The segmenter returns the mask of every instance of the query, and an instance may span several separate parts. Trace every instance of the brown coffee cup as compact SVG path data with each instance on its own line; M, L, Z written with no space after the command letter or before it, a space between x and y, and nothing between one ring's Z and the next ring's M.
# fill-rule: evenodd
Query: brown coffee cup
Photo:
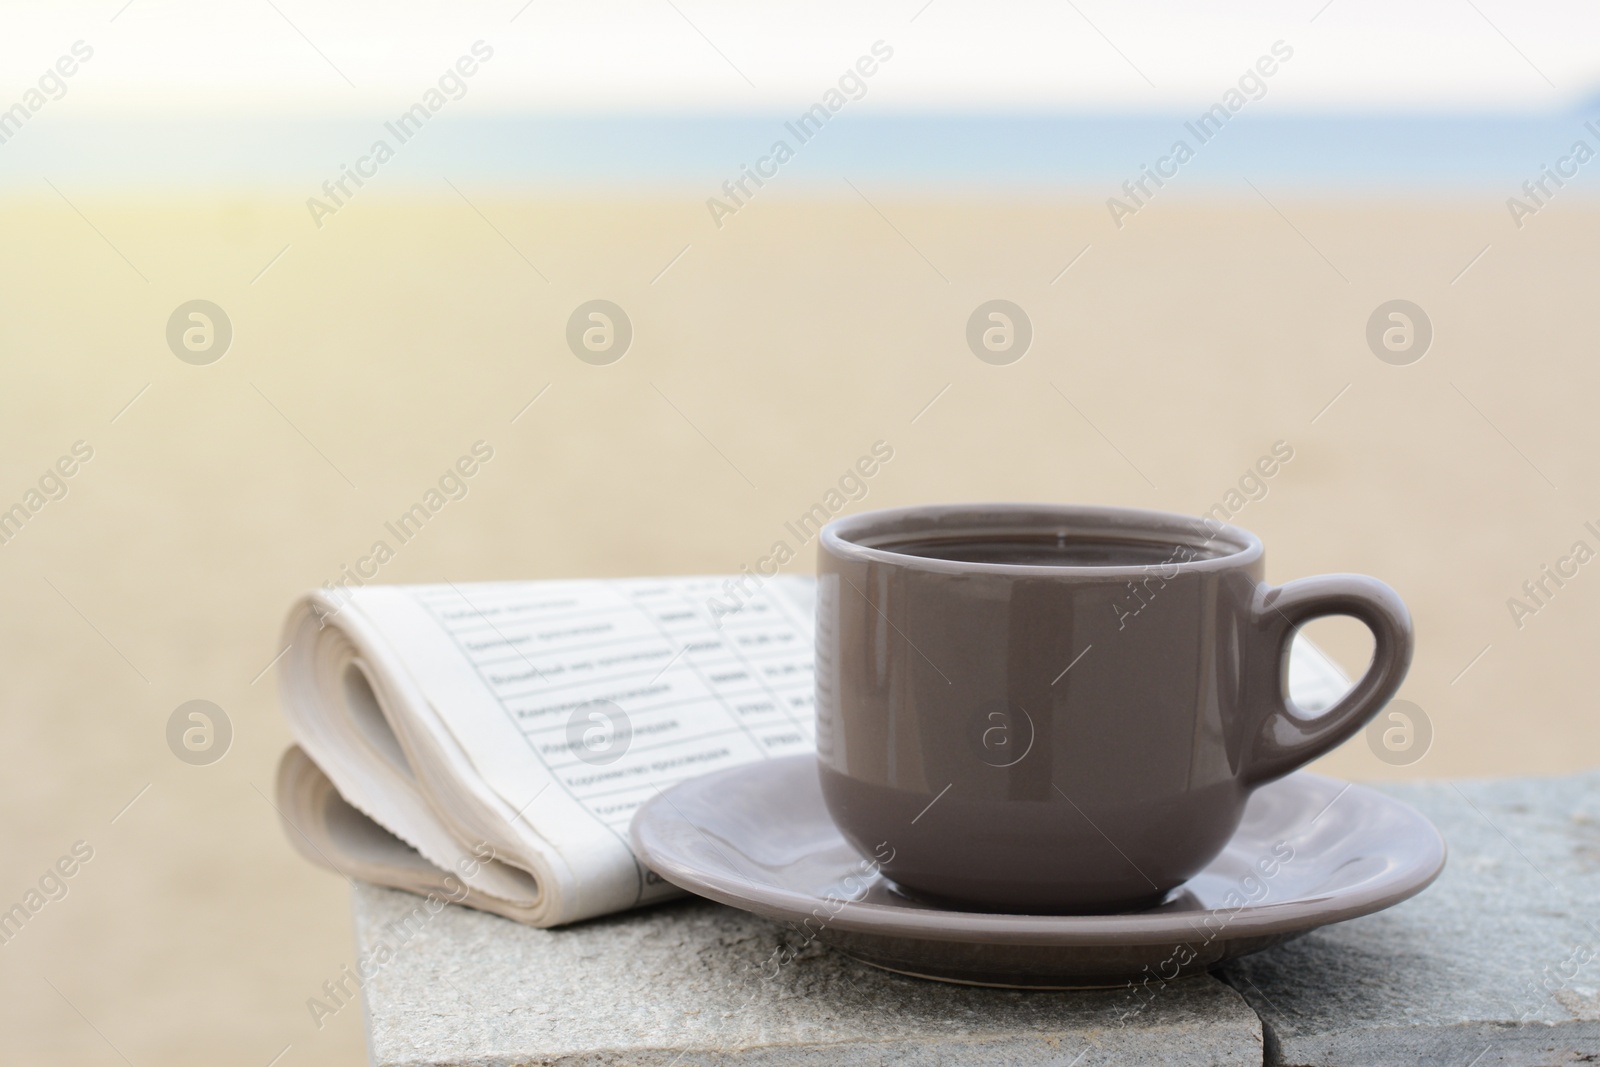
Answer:
M1351 737L1396 693L1414 650L1411 618L1395 591L1371 577L1332 574L1271 586L1263 582L1263 548L1253 533L1207 519L1125 508L1023 504L956 504L878 510L833 521L820 536L816 661L819 770L827 807L844 836L907 893L949 906L1029 913L1086 913L1150 908L1216 857L1234 832L1253 788L1291 772ZM1295 709L1286 696L1287 654L1298 626L1327 615L1349 615L1368 625L1376 641L1371 667L1341 700L1315 717Z

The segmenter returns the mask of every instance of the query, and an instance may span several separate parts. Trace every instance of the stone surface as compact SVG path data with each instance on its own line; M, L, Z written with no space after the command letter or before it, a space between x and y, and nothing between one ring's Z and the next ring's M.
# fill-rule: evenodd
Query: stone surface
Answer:
M1123 991L1040 993L958 987L888 974L800 941L795 932L707 901L684 901L555 931L537 930L455 906L430 915L421 897L363 885L356 888L355 913L373 1063L381 1065L639 1064L896 1065L1018 1064L1087 1067L1098 1063L1260 1065L1263 1055L1260 1022L1237 992L1210 976L1173 983L1146 1003ZM783 947L800 948L797 957L779 967L773 956Z
M933 1064L1262 1063L1319 1067L1418 1064L1476 1067L1600 1063L1600 772L1563 778L1383 786L1431 817L1450 843L1450 861L1439 881L1420 896L1387 912L1330 927L1229 966L1220 976L1173 983L1143 1007L1125 992L1027 993L954 987L886 974L799 940L793 932L716 904L688 901L557 931L539 931L453 906L429 917L419 897L362 885L356 892L357 933L364 959L390 954L364 986L373 1059L378 1065L500 1064ZM770 961L785 945L801 951L781 968Z
M1395 785L1382 788L1422 810L1443 832L1451 850L1445 872L1430 890L1394 909L1313 932L1296 941L1237 962L1222 973L1258 1011L1265 1026L1268 1064L1344 1067L1405 1063L1479 1067L1600 1062L1600 772L1562 778Z

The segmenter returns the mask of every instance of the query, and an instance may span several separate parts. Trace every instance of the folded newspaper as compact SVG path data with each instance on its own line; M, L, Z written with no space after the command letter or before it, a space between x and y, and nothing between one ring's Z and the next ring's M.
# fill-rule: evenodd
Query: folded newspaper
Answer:
M455 901L537 926L554 926L630 908L680 893L637 861L626 840L629 820L640 805L676 781L734 765L813 751L813 579L779 575L754 590L723 577L550 581L338 588L312 593L295 606L287 623L281 681L283 708L295 742L280 763L276 794L288 837L305 857L346 876ZM1306 640L1298 640L1289 659L1290 689L1298 706L1313 712L1329 705L1349 685L1339 668Z

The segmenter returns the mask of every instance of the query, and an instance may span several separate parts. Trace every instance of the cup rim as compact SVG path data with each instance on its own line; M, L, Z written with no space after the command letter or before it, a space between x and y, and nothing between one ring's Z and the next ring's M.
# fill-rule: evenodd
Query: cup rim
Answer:
M1153 566L1163 568L1163 576L1231 570L1257 562L1264 554L1261 540L1243 527L1175 512L1108 505L1007 502L971 502L916 505L871 510L835 519L824 526L819 536L819 547L837 558L944 574L1077 579L1124 579L1146 575ZM1227 550L1201 559L1163 561L1156 564L1036 565L955 560L912 554L864 543L859 539L940 528L950 532L1018 531L1027 522L1035 526L1051 523L1081 531L1143 533L1151 540L1168 544L1221 545Z

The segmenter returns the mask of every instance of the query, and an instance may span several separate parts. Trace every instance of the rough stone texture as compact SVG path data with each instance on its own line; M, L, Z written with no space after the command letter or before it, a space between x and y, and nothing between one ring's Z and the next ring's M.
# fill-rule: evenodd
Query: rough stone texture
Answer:
M1389 911L1316 931L1296 941L1234 963L1223 974L1258 1011L1266 1028L1267 1063L1321 1067L1421 1064L1482 1067L1600 1062L1600 772L1562 778L1395 785L1384 790L1422 810L1441 829L1450 848L1446 871L1425 894Z
M1564 778L1384 786L1431 817L1451 845L1447 870L1428 892L1390 911L1330 927L1232 965L1222 975L1239 993L1210 977L1172 984L1146 1005L1124 992L1025 993L946 986L884 973L799 941L793 932L718 905L693 900L549 933L452 906L429 918L418 897L362 885L356 892L357 933L363 954L393 953L364 987L374 1063L382 1065L465 1064L935 1064L1262 1063L1278 1064L1317 1067L1420 1064L1474 1067L1600 1063L1600 772ZM781 947L800 949L781 969L769 962ZM422 916L409 936L393 925L408 913Z
M1234 990L1210 976L1173 983L1146 1002L1118 990L1064 993L1021 992L954 986L888 974L800 941L795 932L707 901L685 901L556 931L536 930L463 908L445 907L430 917L421 897L360 885L354 897L360 957L380 965L363 986L373 1062L380 1065L651 1064L858 1065L926 1065L1261 1064L1263 1051L1259 1020ZM800 951L780 967L773 955L785 947Z

